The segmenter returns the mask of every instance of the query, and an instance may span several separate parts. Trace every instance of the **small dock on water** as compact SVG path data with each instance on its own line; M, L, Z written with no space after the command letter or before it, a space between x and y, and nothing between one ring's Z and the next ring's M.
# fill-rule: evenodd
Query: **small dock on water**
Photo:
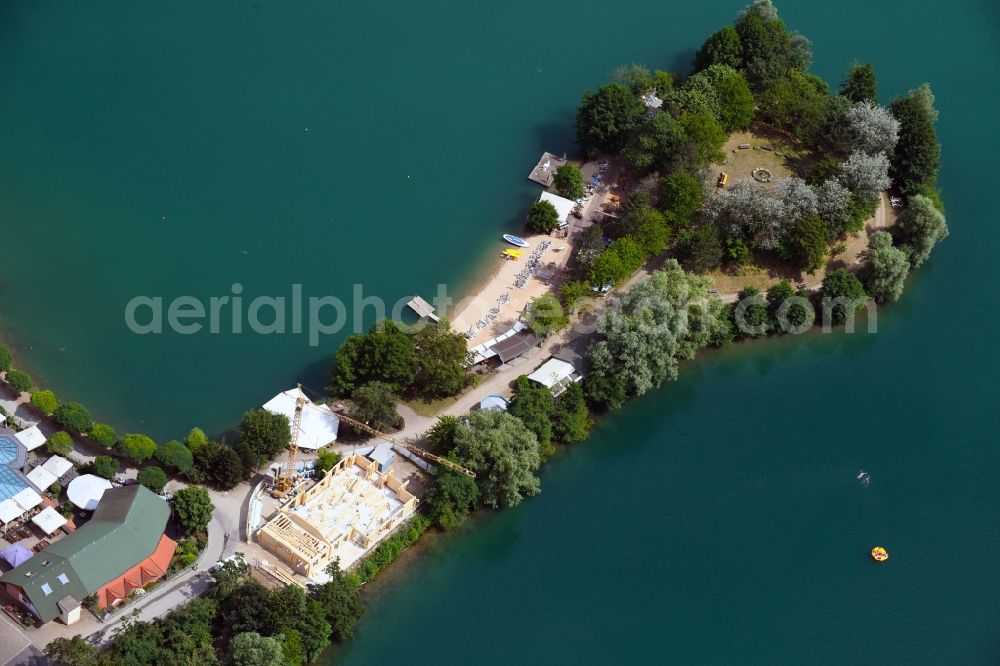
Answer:
M529 179L547 188L551 186L556 171L567 163L565 157L560 158L548 152L545 152L529 175Z
M409 308L413 310L420 318L428 318L435 322L439 322L440 320L438 316L434 313L434 307L432 306L418 295L412 298L407 304Z

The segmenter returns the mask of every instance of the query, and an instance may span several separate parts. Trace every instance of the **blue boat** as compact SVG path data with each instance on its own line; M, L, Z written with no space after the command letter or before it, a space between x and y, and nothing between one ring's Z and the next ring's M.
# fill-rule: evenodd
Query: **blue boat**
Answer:
M504 234L503 237L504 240L516 246L524 248L529 247L529 243L519 237L509 234Z

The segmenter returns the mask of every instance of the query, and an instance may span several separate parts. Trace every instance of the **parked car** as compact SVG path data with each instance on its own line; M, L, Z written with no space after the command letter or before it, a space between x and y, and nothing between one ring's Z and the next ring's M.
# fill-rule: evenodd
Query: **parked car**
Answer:
M902 198L897 196L890 196L890 203L893 208L901 208L903 204Z

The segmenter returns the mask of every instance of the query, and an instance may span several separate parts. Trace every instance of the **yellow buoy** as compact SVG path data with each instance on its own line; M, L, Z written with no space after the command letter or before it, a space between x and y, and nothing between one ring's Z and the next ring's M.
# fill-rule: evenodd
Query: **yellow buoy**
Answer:
M882 562L886 561L890 557L886 549L880 546L877 546L872 549L871 554L874 560L878 562Z

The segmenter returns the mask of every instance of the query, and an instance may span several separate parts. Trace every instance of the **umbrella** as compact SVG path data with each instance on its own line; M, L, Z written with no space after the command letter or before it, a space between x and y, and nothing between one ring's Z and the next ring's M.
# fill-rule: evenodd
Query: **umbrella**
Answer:
M0 552L0 556L12 566L15 568L33 556L33 554L29 549L22 545L15 543Z

